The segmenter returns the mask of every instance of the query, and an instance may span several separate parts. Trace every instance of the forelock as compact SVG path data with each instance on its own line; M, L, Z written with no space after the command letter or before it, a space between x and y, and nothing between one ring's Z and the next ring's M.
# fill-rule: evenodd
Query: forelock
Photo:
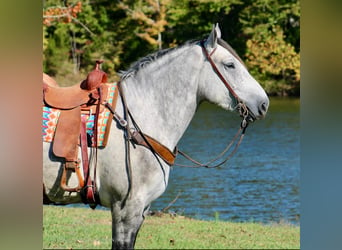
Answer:
M218 38L218 44L226 49L235 57L244 65L245 65L241 58L239 56L236 52L227 42L220 38Z

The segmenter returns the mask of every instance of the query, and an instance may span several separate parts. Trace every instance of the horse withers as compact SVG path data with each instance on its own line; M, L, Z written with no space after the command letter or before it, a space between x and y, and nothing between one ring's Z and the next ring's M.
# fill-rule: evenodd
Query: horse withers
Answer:
M112 249L130 249L134 248L136 237L144 219L144 213L151 202L159 197L166 190L171 165L153 150L147 147L137 145L131 140L129 131L136 131L138 127L145 134L157 141L171 152L173 152L192 119L199 105L203 101L214 103L226 110L239 112L243 106L246 121L251 122L264 117L268 109L269 100L265 92L259 84L250 74L240 58L228 44L221 39L221 32L217 24L212 30L208 38L204 41L189 42L180 47L158 51L139 60L126 71L122 72L120 84L122 94L119 96L115 112L117 116L125 118L129 126L127 130L122 128L118 123L112 122L109 137L106 147L98 149L96 175L94 175L94 166L90 165L90 172L95 181L99 199L102 205L111 209L112 221ZM62 164L61 159L55 156L52 152L50 143L43 143L43 175L44 191L48 199L58 204L82 203L81 195L77 192L67 192L60 187L60 181L62 173ZM74 173L67 177L69 183L77 185L78 179Z

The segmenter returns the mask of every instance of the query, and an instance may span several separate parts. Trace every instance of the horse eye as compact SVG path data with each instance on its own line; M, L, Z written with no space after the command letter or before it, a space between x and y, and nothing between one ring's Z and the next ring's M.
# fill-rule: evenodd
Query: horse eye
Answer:
M224 65L226 68L235 69L235 66L233 62L232 63L228 63Z

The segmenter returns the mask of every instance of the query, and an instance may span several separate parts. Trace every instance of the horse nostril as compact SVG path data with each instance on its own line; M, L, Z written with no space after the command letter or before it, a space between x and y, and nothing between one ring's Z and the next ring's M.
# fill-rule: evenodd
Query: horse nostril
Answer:
M264 116L266 113L268 109L268 104L267 102L263 102L259 107L259 115Z
M265 103L262 103L261 108L262 110L266 112L268 107L269 106Z

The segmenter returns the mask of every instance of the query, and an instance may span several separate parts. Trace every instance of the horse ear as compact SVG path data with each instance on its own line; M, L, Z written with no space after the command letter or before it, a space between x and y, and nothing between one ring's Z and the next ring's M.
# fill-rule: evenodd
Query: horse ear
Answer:
M219 27L218 23L216 23L216 27L214 24L212 30L205 44L207 49L212 49L216 48L217 44L217 39L220 38L221 38L221 31Z

